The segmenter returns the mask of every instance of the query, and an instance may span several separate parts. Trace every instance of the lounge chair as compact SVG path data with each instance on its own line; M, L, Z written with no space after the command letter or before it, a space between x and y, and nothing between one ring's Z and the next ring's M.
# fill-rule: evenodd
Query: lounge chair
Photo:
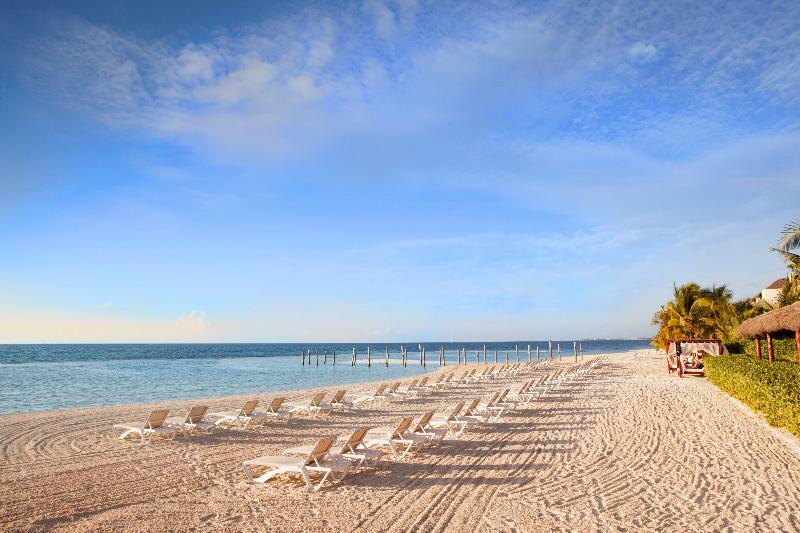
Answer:
M416 397L418 395L417 384L419 380L415 379L406 385L397 387L388 393L394 398L401 399L407 399Z
M346 390L338 390L329 402L322 405L329 408L332 410L347 409L352 409L354 406L354 402L346 401L344 398L346 394Z
M176 425L168 424L166 420L170 410L155 410L151 412L143 423L136 423L136 422L116 424L112 426L112 432L118 439L123 440L130 435L140 435L142 445L149 441L154 435L168 435L172 438L174 438L178 429Z
M380 450L367 448L364 439L369 430L367 427L361 427L356 429L337 451L332 450L328 453L332 456L339 456L352 462L354 469L363 465L375 466L379 463L385 454ZM299 455L306 456L312 451L313 446L306 445L288 449L284 451L284 455Z
M430 411L423 414L423 415L411 431L413 434L421 436L428 439L429 443L441 442L447 433L449 428L447 426L435 428L431 423L434 415L433 411Z
M275 418L273 419L281 418L287 420L291 418L292 414L291 410L284 408L285 401L285 397L276 397L271 400L263 414L265 418Z
M466 426L465 422L457 420L459 415L464 406L465 403L462 399L454 408L448 416L443 418L439 417L440 418L435 417L431 419L429 423L433 428L437 428L445 426L452 430L455 428L459 428L455 434L459 435L462 433Z
M264 483L275 476L286 473L298 473L302 475L309 492L319 491L329 476L336 480L337 473L341 475L339 479L346 474L352 464L348 461L342 461L328 453L335 442L335 437L327 437L319 440L308 455L304 458L292 457L287 455L275 456L264 456L249 460L242 463L242 468L247 477L251 482ZM255 478L251 468L255 466L268 468L267 472ZM323 473L322 477L316 485L312 484L311 473Z
M367 447L380 446L389 446L395 459L402 459L410 450L415 445L419 445L428 441L428 437L416 436L408 430L413 421L413 417L406 417L394 428L377 428L370 431L364 441ZM402 454L398 451L400 447L404 447ZM374 436L369 436L371 432Z
M196 430L207 431L215 427L215 423L206 417L208 406L197 405L192 407L185 418L176 417L168 418L166 423L176 426L184 434L192 433Z
M302 404L294 403L286 404L290 407L293 414L307 414L312 417L316 417L320 414L328 414L332 411L332 407L327 406L323 404L323 400L326 395L326 392L319 392L312 397L308 404Z
M375 405L382 403L386 398L385 391L387 387L387 383L382 383L373 394L359 397L354 400L353 405L357 406L362 404L371 403Z
M219 412L211 413L207 416L216 419L214 424L218 425L235 424L240 429L246 429L252 424L262 421L265 417L263 414L256 413L256 408L260 401L256 399L252 399L245 402L242 408L237 411Z

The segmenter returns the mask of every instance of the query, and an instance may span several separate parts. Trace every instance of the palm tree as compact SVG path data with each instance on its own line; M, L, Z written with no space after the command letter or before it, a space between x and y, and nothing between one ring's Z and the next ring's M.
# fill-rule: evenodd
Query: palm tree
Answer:
M788 279L784 285L778 298L777 307L783 307L800 301L800 255L791 251L800 248L800 219L787 224L781 232L777 248L771 249L783 255L789 269Z
M778 242L778 251L789 254L792 249L800 248L800 220L796 220L789 223L784 227Z
M720 306L715 297L726 297L729 304L729 292L726 287L707 289L702 289L696 283L689 283L679 287L674 284L673 293L673 300L664 305L653 317L652 323L661 327L651 343L657 347L664 348L667 340L679 338L703 338L722 337L727 333L726 328L720 322Z

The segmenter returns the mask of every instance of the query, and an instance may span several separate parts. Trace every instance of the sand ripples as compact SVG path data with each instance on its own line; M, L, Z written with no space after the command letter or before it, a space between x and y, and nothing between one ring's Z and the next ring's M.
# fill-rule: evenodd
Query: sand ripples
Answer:
M443 531L448 530L516 531L637 528L643 530L800 529L800 459L755 417L748 415L705 380L670 377L663 370L663 363L649 351L614 358L609 365L561 387L497 423L465 433L464 437L399 462L387 462L382 469L352 475L346 483L310 496L295 482L248 485L238 466L242 460L330 434L345 434L361 421L356 415L338 413L326 420L281 422L250 431L220 431L209 436L143 445L115 441L109 429L114 422L146 413L149 407L104 409L0 417L0 522L5 530L62 528L84 530L127 527L137 529L338 529ZM508 382L465 386L435 396L367 410L366 423L386 426L406 414L418 414L428 407L444 412L460 397L473 398ZM241 398L215 401L213 407L229 407L240 402ZM173 409L183 412L191 402L176 402Z

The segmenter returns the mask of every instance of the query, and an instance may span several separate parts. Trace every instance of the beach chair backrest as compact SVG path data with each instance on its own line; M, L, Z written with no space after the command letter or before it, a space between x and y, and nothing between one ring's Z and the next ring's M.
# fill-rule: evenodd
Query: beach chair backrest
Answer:
M472 401L464 412L464 416L468 416L471 415L478 405L480 401L480 398L477 398Z
M375 395L378 396L382 395L384 392L388 384L384 383L380 385L376 391Z
M399 387L401 382L399 381L395 382L389 387L388 393L389 392L394 392Z
M194 424L201 422L205 416L205 415L208 410L208 406L193 406L190 410L185 421L192 424Z
M417 379L413 379L407 386L408 389L413 388L417 385L418 381Z
M394 431L391 438L402 438L402 436L409 428L413 421L413 417L407 417L403 418Z
M267 408L268 412L274 413L278 412L282 405L285 401L285 397L276 397L271 400Z
M336 437L327 437L319 440L314 447L305 461L305 465L308 466L313 465L322 460L325 455L329 452L336 440Z
M310 403L311 406L319 406L322 402L327 393L324 392L319 392L321 393L316 393L312 398L312 399Z
M150 413L147 418L145 424L145 428L153 429L161 427L164 423L169 413L169 410L164 409L162 410L155 410Z
M360 427L355 430L348 439L343 445L341 450L342 454L356 450L362 443L369 429L368 427Z
M464 401L460 401L455 407L452 411L448 417L448 421L454 420L458 416L462 409L465 403Z
M499 397L496 401L500 402L504 400L509 392L511 390L507 388L508 389L503 390Z
M417 432L424 432L426 427L427 427L434 414L431 410L425 413L424 413L418 422L414 431Z
M254 399L246 401L240 412L240 416L251 416L255 410L259 403L260 400Z
M419 381L418 386L421 386L426 385L429 380L428 376L424 377Z
M343 400L346 393L346 390L338 390L334 395L331 401L331 403L339 403Z
M495 392L489 399L487 402L487 405L490 405L498 401L498 398L500 394L499 392Z

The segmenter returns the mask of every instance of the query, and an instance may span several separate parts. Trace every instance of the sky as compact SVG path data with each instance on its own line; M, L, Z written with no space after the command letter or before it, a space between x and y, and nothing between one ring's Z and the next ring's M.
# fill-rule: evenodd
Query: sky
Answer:
M402 0L309 3L104 1L45 2L6 0L0 6L0 342L355 342L423 340L502 340L646 336L653 334L652 315L671 295L673 283L727 284L738 298L750 297L786 272L780 257L769 251L784 224L800 218L800 2L465 2Z

